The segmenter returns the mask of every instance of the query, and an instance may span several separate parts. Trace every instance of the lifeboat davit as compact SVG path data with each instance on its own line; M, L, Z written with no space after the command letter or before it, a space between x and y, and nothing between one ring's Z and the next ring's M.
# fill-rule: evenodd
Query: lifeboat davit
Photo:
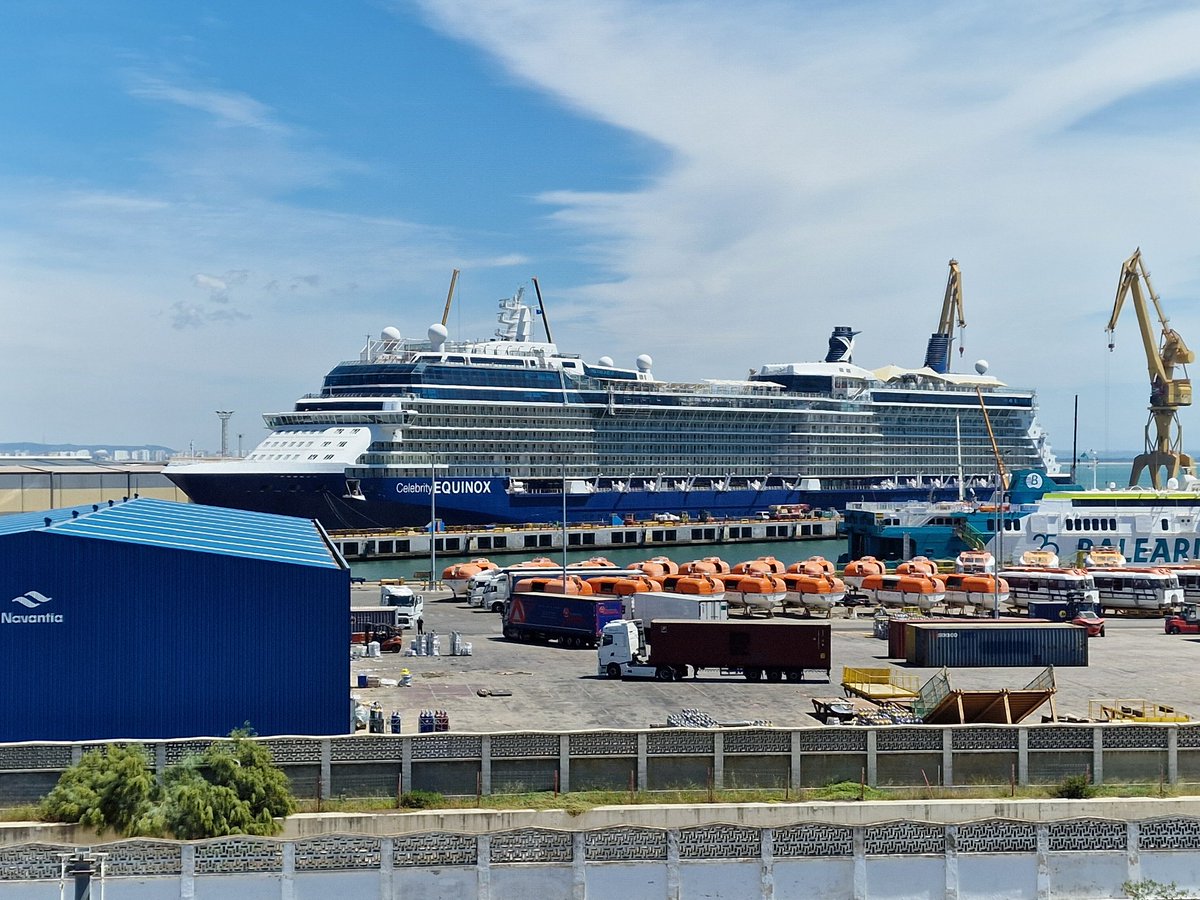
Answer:
M883 574L865 576L860 589L870 597L879 605L891 607L915 606L924 611L945 602L945 583L940 578L927 574Z
M831 576L835 574L835 568L833 563L821 556L812 556L805 560L796 562L787 567L787 573L815 575L825 574Z
M945 586L945 603L947 607L960 609L966 606L985 609L990 611L995 609L997 603L1006 604L1009 598L1009 586L1007 581L991 573L955 573L941 576Z
M515 590L517 592L533 592L567 594L589 596L594 594L593 588L588 582L576 575L567 575L565 586L562 577L554 578L528 578L518 581Z
M915 556L908 560L899 563L896 568L896 574L907 575L938 575L938 568L936 562L924 556Z
M694 575L708 574L715 575L730 574L731 567L727 562L717 557L706 557L702 559L683 563L679 568L679 574Z
M662 589L669 592L687 595L699 596L717 600L724 598L726 590L724 580L710 574L702 574L692 575L680 574L665 576L662 580Z
M441 580L452 592L456 596L466 588L471 577L483 571L497 570L499 567L486 558L477 558L467 562L448 566L443 570Z
M983 574L995 572L995 560L992 554L985 550L968 550L960 553L955 560L955 572L962 574Z
M725 582L725 597L731 608L741 608L748 615L757 609L765 611L769 616L773 615L775 607L781 605L787 596L787 588L780 576L767 574L750 574L721 579Z
M600 576L587 579L592 588L593 593L621 597L628 596L635 593L664 590L661 582L643 574L628 576Z
M644 561L633 563L629 568L638 570L655 579L665 576L678 574L680 566L665 556L658 556Z
M799 607L809 610L828 611L833 605L843 602L847 587L842 579L828 573L815 574L802 572L790 572L778 577L784 582L787 592L783 605Z
M847 564L844 569L843 578L846 584L856 588L861 588L864 578L873 575L882 575L886 573L886 564L872 556L865 556Z
M731 574L738 575L776 575L783 574L786 570L786 566L779 560L772 556L763 556L752 560L740 562L733 567Z

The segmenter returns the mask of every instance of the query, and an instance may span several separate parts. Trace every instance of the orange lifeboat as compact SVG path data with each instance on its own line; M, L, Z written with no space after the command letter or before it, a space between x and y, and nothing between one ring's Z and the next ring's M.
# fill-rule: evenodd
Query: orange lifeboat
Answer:
M882 575L886 573L886 564L872 556L865 556L847 564L843 572L843 578L847 585L857 588L861 588L864 578L873 575Z
M441 579L452 592L456 596L466 588L471 577L483 571L494 571L500 567L485 558L477 558L467 562L448 566L443 570Z
M915 606L923 610L927 610L944 602L946 597L944 582L938 577L928 574L872 574L864 577L860 589L879 605L892 607Z
M592 588L593 593L621 597L636 593L663 590L662 583L643 574L631 576L600 576L587 579Z
M546 557L538 557L515 565L514 568L561 568L561 563L556 562Z
M916 556L908 560L899 563L896 568L896 574L907 575L923 574L932 576L938 574L938 568L935 562L924 556Z
M748 616L756 609L765 610L769 616L773 614L775 607L783 602L787 595L787 588L780 576L769 574L748 574L724 579L727 600L731 608L742 608Z
M663 555L644 561L633 563L629 568L638 570L653 578L660 578L667 575L673 575L679 572L679 565Z
M763 556L753 560L740 562L732 568L732 575L778 575L786 572L786 566L774 556Z
M617 568L617 565L604 557L593 557L583 561L569 564L566 568Z
M827 573L816 574L801 572L790 572L780 576L788 591L783 605L801 607L807 611L814 610L828 611L832 606L845 600L846 586L843 580Z
M787 570L788 573L799 574L817 575L824 574L833 576L836 570L833 563L821 556L812 556L805 560L796 562L790 565Z
M594 592L592 587L589 583L578 576L568 575L564 589L564 581L561 577L557 578L528 578L518 581L515 590L517 592L533 592L569 594L584 596L592 595Z
M679 567L679 574L694 575L706 574L719 575L730 573L730 565L718 557L705 557L705 558L684 563Z
M942 576L945 586L945 602L948 607L961 609L966 606L991 610L995 609L997 601L1002 604L1008 603L1009 595L1009 586L1006 580L990 573L955 573Z
M662 581L662 589L669 592L696 596L703 596L713 599L719 599L724 596L726 588L723 580L710 574L694 575L679 574L664 577Z

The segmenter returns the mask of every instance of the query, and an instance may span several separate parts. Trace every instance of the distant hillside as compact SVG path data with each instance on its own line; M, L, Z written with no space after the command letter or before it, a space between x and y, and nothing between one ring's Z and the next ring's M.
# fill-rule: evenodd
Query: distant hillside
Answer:
M164 452L169 455L175 453L175 449L160 445L144 445L104 444L50 444L30 442L9 442L0 444L0 455L44 455L76 452L85 450L94 454L103 451L139 451Z

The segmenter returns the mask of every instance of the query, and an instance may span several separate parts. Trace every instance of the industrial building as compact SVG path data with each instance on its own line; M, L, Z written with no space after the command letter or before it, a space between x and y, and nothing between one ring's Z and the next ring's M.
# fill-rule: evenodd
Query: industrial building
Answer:
M349 569L319 525L309 520L141 498L74 508L0 516L0 653L7 684L0 706L0 742L43 740L138 739L222 735L247 723L260 734L332 734L348 732Z

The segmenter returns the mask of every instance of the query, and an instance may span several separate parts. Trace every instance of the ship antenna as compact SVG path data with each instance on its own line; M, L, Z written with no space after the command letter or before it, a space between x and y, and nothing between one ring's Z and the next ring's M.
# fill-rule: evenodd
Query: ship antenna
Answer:
M453 269L446 301L441 322L443 326L447 325L448 318L452 302L454 296L457 278L460 273L459 269Z
M547 338L547 342L553 344L553 341L547 315L546 317L542 294L538 280L536 276L531 276L531 280L535 289L538 301L539 309L539 313L543 320Z

